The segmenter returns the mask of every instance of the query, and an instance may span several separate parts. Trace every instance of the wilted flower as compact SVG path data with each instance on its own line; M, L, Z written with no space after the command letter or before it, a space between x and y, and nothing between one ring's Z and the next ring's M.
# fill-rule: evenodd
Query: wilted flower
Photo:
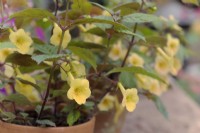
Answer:
M54 45L58 46L61 40L62 34L62 29L55 23L54 25L53 34L50 39L50 42ZM62 44L62 47L65 48L69 45L68 44L71 40L71 36L69 32L69 30L68 30L66 31L65 31Z
M144 62L143 58L138 55L139 54L133 53L128 57L128 63L132 66L137 66L142 67L144 63Z
M113 108L114 106L114 101L115 99L112 95L108 94L101 100L101 101L98 105L98 107L100 111L107 111Z
M70 89L68 91L67 95L70 100L74 100L80 105L85 103L87 98L89 98L91 94L91 91L89 87L89 81L87 79L83 79L77 78L78 79L74 79L70 81Z

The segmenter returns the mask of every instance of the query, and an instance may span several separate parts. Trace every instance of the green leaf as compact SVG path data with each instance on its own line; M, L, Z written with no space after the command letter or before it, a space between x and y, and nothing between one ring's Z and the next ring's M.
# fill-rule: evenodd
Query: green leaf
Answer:
M18 65L23 66L27 66L25 67L30 66L37 65L37 63L33 60L32 60L30 55L25 55L18 53L14 53L10 55L9 55L6 60L6 62L8 62Z
M126 87L128 88L132 88L136 87L136 83L135 78L133 74L133 73L126 72L122 72L119 77L119 81Z
M26 80L20 79L22 78L17 78L21 83L30 85L40 91L42 90L38 85Z
M9 122L13 121L16 117L16 115L11 112L0 112L3 116L2 120L3 119L5 121L11 121Z
M74 46L82 48L91 49L105 49L106 47L105 46L93 43L80 41L70 41L69 45L68 43L69 47L72 46Z
M148 36L147 38L146 36L146 41L140 40L137 42L137 44L151 47L165 47L167 45L167 41L166 37L158 36Z
M131 67L123 67L115 68L110 71L105 75L108 75L113 73L124 72L128 72L131 73L129 72L136 74L140 74L145 75L158 80L164 83L166 82L156 74L145 70L144 68L140 67L133 66Z
M95 28L90 29L87 31L85 32L88 33L92 34L103 37L107 37L107 33L100 28L99 27L95 27Z
M6 97L5 100L8 100L13 102L17 105L22 105L20 106L27 105L31 105L30 101L23 95L18 93L14 93L16 94L11 94Z
M199 6L199 1L197 0L182 0L183 3L189 4L193 4Z
M117 22L116 22L109 20L102 19L96 18L84 18L76 20L75 20L73 24L72 24L73 26L81 24L93 23L97 23L110 24L114 26L113 29L119 33L122 33L135 36L143 40L144 40L146 39L142 36L138 34L133 33L129 28Z
M53 121L49 120L45 119L47 120L37 120L36 123L43 126L47 126L56 127L56 125Z
M135 14L131 14L123 17L122 22L128 25L134 25L134 23L142 23L152 22L156 21L154 22L160 21L159 17L158 17L154 15L141 13L133 13Z
M65 89L61 89L59 90L52 90L51 92L52 98L54 98L62 96L67 94L67 90Z
M159 97L155 95L153 95L152 99L154 102L156 106L159 111L160 112L161 112L163 116L167 119L168 119L168 113L164 105Z
M111 15L115 13L110 9L104 6L94 2L89 2L96 6L104 10L108 11Z
M5 85L6 84L1 84L0 82L0 91Z
M10 48L16 48L16 47L13 43L9 42L0 42L0 51L1 49Z
M70 46L72 47L68 47L69 49L70 50L76 55L80 57L82 59L89 63L95 70L97 66L96 64L96 60L94 54L89 50L82 48L76 47L72 46L74 47Z
M33 47L37 50L45 54L56 54L58 47L47 44L44 45L40 44L34 44Z
M113 9L115 12L120 11L120 15L123 16L130 14L132 14L134 12L139 10L140 8L140 3L136 2L129 2L131 3L127 3L119 5Z
M68 114L67 119L67 123L70 127L71 126L76 122L77 122L80 117L80 112L76 110L72 111Z
M41 19L46 18L50 20L55 21L56 19L56 18L53 14L46 10L37 8L27 8L29 9L25 9L21 11L15 13L10 16L10 20L11 19L15 18L15 20L18 19L23 19L21 18L26 19L31 19L29 20L37 19Z
M52 55L48 54L44 54L42 55L36 55L32 56L33 61L34 60L39 64L44 61L47 60L52 60L56 59L67 56L64 54L50 54Z

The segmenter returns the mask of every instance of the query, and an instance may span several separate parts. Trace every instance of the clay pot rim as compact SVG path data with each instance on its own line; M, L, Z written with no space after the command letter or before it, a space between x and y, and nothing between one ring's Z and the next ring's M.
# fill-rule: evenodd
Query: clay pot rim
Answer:
M0 120L0 125L6 127L7 129L20 128L35 129L44 129L53 130L51 129L56 130L54 129L58 130L67 128L70 129L75 128L79 128L84 127L89 124L95 122L95 119L97 118L94 117L92 118L88 121L84 123L73 126L59 127L37 127L31 126L19 125L10 123L4 122Z

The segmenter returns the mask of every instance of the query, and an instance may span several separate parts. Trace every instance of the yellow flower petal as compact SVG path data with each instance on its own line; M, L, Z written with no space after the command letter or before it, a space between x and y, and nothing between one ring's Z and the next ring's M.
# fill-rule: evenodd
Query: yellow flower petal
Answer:
M174 38L170 35L168 35L167 38L168 39L167 42L167 47L165 47L165 51L166 51L168 55L172 56L176 55L176 54L178 51L180 47L180 43L179 39L175 38Z
M121 44L121 41L118 41L117 44L113 45L111 51L109 53L109 57L113 60L115 61L120 59L124 54Z
M133 53L128 57L128 63L132 66L137 66L142 67L144 63L144 62L143 58L138 55L139 54Z
M1 49L0 52L0 61L1 63L5 62L5 59L12 53L13 53L14 50L12 49L6 48L8 49Z
M115 99L112 95L108 94L101 100L101 101L98 105L98 107L100 111L108 111L114 107L114 101Z
M26 32L22 29L20 29L15 32L11 31L10 35L9 36L10 41L17 47L17 51L22 54L27 54L29 52L30 48L30 47L33 42L31 38L28 34L29 33L24 33Z

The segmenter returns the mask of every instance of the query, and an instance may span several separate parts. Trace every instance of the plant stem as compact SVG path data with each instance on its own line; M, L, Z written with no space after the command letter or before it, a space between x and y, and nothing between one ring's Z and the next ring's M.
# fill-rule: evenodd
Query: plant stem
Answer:
M134 40L135 42L135 36L132 36L132 38L129 44L128 49L128 50L122 63L121 66L122 68L124 66L129 55L132 48L135 44ZM135 23L133 31L133 33L136 33L137 29L138 23ZM140 11L141 11L145 3L144 0L142 0L141 7L140 6Z
M3 0L0 1L1 3L1 14L2 22L1 27L4 23L4 7Z
M44 108L48 100L49 95L51 86L51 83L53 76L54 71L57 66L56 64L56 60L55 62L54 60L53 65L51 69L49 78L47 87L44 100L43 101L41 109L39 114L36 120L37 122L38 118L39 120L41 116L43 111L44 111ZM61 50L62 44L64 37L64 33L66 32L62 30L62 35L60 40L59 47L57 53L58 54L59 54Z
M57 16L58 6L59 2L60 1L56 0L55 7L55 14L53 15Z

